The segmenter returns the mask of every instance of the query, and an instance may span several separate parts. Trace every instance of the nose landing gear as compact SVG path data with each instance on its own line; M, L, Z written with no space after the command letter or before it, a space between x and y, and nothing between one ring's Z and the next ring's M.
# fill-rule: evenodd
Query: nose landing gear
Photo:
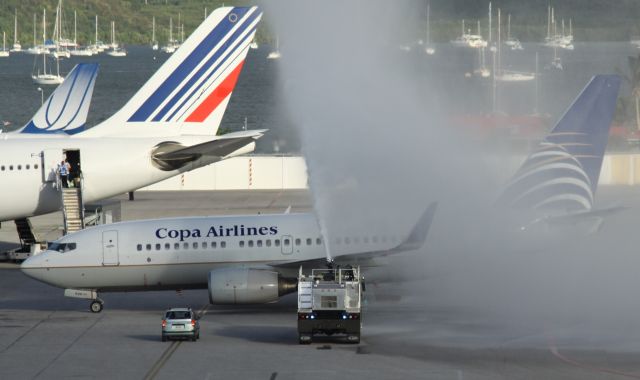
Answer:
M95 313L99 313L103 310L103 306L104 302L101 299L97 298L91 302L89 307L91 312Z

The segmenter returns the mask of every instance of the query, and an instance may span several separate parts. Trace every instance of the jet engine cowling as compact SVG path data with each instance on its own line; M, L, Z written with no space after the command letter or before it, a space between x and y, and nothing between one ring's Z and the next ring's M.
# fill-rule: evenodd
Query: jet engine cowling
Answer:
M295 279L287 279L280 276L278 272L263 269L247 268L223 268L209 271L208 284L209 299L211 304L256 304L267 303L277 301L281 296L297 291L297 283Z

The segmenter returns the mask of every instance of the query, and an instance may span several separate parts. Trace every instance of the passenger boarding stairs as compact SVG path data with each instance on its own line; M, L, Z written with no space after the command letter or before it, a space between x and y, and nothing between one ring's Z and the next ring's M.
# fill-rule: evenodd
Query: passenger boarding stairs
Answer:
M30 246L36 243L36 239L33 233L30 221L26 217L21 219L17 219L14 221L16 226L17 232L21 243L21 247L28 251Z
M62 197L64 225L64 233L65 235L72 232L78 231L84 228L84 222L81 189L79 188L62 188Z
M84 206L82 198L82 179L78 182L80 186L71 188L62 188L61 194L62 200L62 207L64 227L64 235L84 229Z

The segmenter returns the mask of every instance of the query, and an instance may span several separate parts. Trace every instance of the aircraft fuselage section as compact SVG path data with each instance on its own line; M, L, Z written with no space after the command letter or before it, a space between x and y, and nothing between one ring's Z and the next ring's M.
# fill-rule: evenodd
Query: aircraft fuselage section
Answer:
M83 198L85 202L93 202L147 186L175 175L217 161L213 158L209 159L202 158L188 164L178 170L168 171L161 170L152 164L150 153L154 146L165 141L177 141L186 145L199 143L211 140L211 136L191 137L120 138L90 138L68 137L30 138L12 138L5 136L0 142L0 184L0 221L8 220L53 212L60 209L60 191L55 180L55 170L62 159L64 150L80 150L80 165L84 181Z

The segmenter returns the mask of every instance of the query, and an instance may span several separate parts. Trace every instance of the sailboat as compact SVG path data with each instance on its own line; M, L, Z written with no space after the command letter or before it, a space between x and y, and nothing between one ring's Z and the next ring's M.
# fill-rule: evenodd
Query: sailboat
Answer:
M36 27L37 21L37 17L35 13L34 12L34 17L33 40L33 46L27 49L26 52L27 54L38 55L43 53L43 47L39 46L37 43L37 38L36 36L37 32Z
M22 47L19 41L18 42L17 25L17 9L15 10L14 21L14 42L12 47L11 52L20 52L22 51Z
M55 47L54 51L50 54L55 58L70 58L71 54L68 48L74 46L74 45L69 39L62 37L63 35L62 29L63 25L62 21L63 17L62 0L59 0L56 10L56 18L53 36Z
M98 39L98 17L96 14L95 19L95 40L94 44L89 47L94 53L94 54L98 54L103 52L110 47L109 46L109 45Z
M501 82L523 82L530 81L535 79L535 74L533 73L521 72L509 70L504 70L502 67L502 59L501 52L502 54L501 39L501 12L498 8L498 22L497 45L497 59L495 63L494 61L496 75L493 80Z
M74 56L92 56L94 53L93 49L89 48L80 48L78 44L77 43L77 14L75 10L74 11L74 38L73 43L74 41L75 48L70 51L70 54Z
M435 54L435 48L432 46L430 36L430 1L427 5L427 23L426 40L425 51L427 55L431 55Z
M478 51L478 68L474 70L473 74L482 78L488 78L492 75L491 74L490 70L486 67L485 52L485 48L479 48Z
M110 56L115 57L125 57L127 54L125 50L119 47L118 48L118 44L115 41L115 23L113 20L111 23L112 28L111 39L111 44L112 50L111 50L106 53Z
M162 51L166 53L170 54L174 53L177 49L177 41L173 39L173 29L172 18L170 18L169 39L167 45L162 47Z
M279 59L281 58L281 54L279 50L279 39L277 36L276 39L275 50L271 51L267 56L267 59L273 59L271 60Z
M0 57L9 57L10 55L9 49L8 51L6 48L6 32L3 31L3 47L1 51L0 52Z
M523 49L522 45L518 39L512 38L511 33L511 14L508 14L507 36L507 38L505 41L505 45L511 48L511 50L523 50Z
M60 59L56 58L56 74L51 73L47 71L47 50L43 49L42 53L43 61L43 69L42 73L38 68L38 71L32 74L32 79L35 84L42 85L54 85L61 84L64 80L59 71L59 60ZM46 9L43 13L43 46L45 45L46 39ZM34 67L35 70L35 64Z
M465 20L462 20L462 35L455 39L450 42L454 45L458 47L479 48L488 47L488 42L481 37L480 33L472 35L470 31L465 31Z
M152 50L157 51L159 48L158 41L157 43L155 32L155 17L153 17L152 22L152 42L151 40L152 46Z

